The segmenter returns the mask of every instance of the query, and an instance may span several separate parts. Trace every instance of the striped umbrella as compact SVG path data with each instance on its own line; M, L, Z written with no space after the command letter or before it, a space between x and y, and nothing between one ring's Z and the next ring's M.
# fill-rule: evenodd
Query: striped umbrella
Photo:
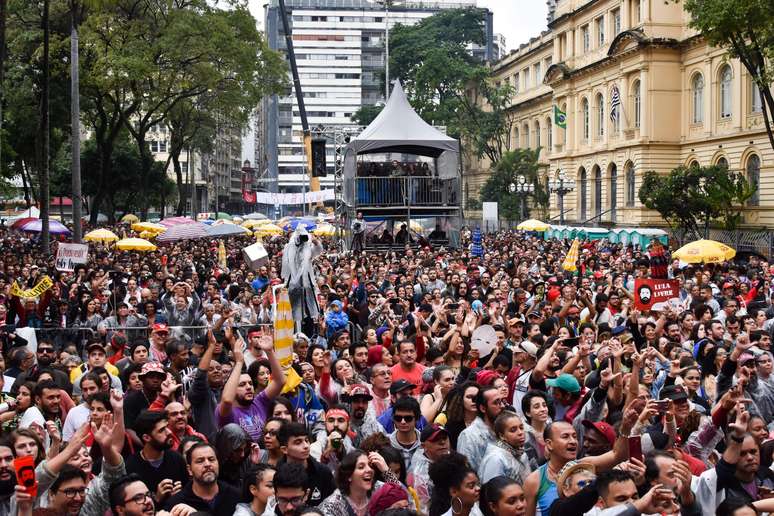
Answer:
M63 234L68 235L70 234L70 230L60 222L53 219L49 219L49 232L52 234ZM42 232L42 219L34 219L21 226L19 229L26 232L33 232L38 233Z
M168 230L157 237L157 242L165 243L202 238L207 238L211 235L206 231L207 226L201 223L191 221L191 223L185 224L179 224L170 226Z
M292 350L294 327L294 322L288 292L286 288L281 288L277 290L276 308L274 319L274 346L275 356L284 368L292 363Z
M569 272L575 272L577 269L576 262L578 261L579 247L579 240L576 238L573 242L571 247L562 265L562 269Z
M173 218L168 218L160 221L159 223L164 226L168 227L168 228L173 226L185 224L192 224L197 222L187 217L171 217Z
M206 228L207 233L212 237L220 237L244 235L249 235L251 232L244 227L228 223L226 224L220 224L208 226Z
M28 223L37 220L39 220L35 217L25 217L17 220L12 223L10 227L11 229L15 229L19 230L23 226Z

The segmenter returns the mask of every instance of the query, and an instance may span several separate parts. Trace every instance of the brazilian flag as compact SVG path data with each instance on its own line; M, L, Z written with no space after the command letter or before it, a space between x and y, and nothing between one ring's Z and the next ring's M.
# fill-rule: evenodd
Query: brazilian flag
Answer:
M559 107L555 105L554 108L554 123L559 127L566 129L566 113L562 111Z

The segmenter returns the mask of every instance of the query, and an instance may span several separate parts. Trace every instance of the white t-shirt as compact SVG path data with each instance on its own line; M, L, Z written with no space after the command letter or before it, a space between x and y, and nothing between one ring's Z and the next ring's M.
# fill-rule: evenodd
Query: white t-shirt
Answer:
M65 420L62 431L62 438L63 442L69 442L72 437L77 430L89 421L90 411L88 405L85 403L81 403L69 411Z
M530 380L533 369L530 370L520 375L516 380L514 385L513 406L521 418L525 418L522 409L522 400L530 389Z
M34 425L38 426L44 432L41 432L45 435L44 446L46 450L50 447L50 439L45 429L46 427L46 421L40 410L35 406L33 405L24 412L18 426L20 428L30 428Z

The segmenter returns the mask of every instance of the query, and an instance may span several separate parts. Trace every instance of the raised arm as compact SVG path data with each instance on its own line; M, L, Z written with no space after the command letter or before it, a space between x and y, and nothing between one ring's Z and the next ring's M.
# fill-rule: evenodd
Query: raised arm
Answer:
M259 347L266 353L271 369L271 381L265 390L266 394L269 399L273 399L280 394L285 383L286 377L281 365L274 352L274 341L272 335L264 335L260 338Z
M219 407L219 415L222 419L228 417L231 413L236 396L236 391L244 362L244 357L242 351L238 349L232 350L235 362L231 373L228 380L223 389L221 400Z

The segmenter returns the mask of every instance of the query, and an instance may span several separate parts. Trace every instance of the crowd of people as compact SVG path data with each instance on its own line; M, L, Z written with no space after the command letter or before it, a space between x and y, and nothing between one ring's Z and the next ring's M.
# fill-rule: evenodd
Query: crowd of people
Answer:
M269 262L251 271L240 250L251 242L243 237L225 240L225 263L218 257L218 241L191 240L160 247L157 252L124 252L92 244L88 263L64 273L24 234L3 230L0 234L0 426L0 515L151 515L496 516L557 516L663 514L744 516L774 511L774 384L771 340L774 318L771 294L773 267L756 255L732 263L687 265L667 259L665 268L645 249L602 241L582 243L572 273L562 266L571 244L511 230L486 235L473 247L467 232L459 249L407 246L400 251L338 254L331 242L309 239L316 252L304 266L315 282L293 340L292 365L284 368L274 349L275 288L283 282L284 236L265 241ZM663 276L679 281L679 298L661 311L640 312L634 302L635 279ZM482 342L479 329L488 325L497 339ZM34 475L17 467L21 458L34 465Z

